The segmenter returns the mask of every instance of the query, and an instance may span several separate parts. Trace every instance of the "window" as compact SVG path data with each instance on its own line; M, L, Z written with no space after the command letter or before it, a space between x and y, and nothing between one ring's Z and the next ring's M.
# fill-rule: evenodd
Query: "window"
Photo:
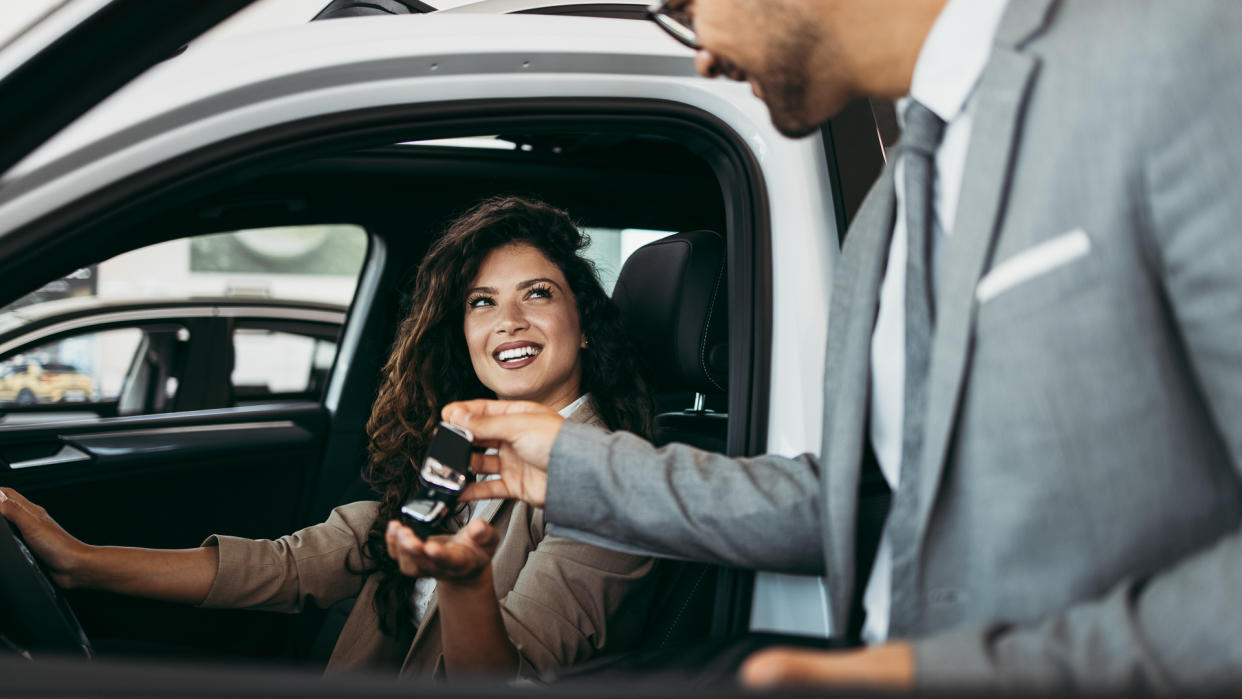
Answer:
M238 403L272 398L276 396L318 398L335 358L336 344L334 340L256 327L239 327L234 332L234 363L231 380L235 399Z
M120 394L128 367L141 339L141 332L133 328L81 334L34 347L0 361L0 405L17 405L90 403L116 400Z
M673 231L661 231L631 228L623 229L601 228L586 228L585 231L592 241L584 253L595 264L605 291L611 295L614 288L621 269L630 255L639 248L646 244L673 234Z
M55 420L62 411L103 417L225 407L277 398L319 399L336 354L336 341L364 263L368 237L361 227L349 225L311 225L242 230L179 239L134 250L53 281L0 311L0 412L5 420L20 412Z

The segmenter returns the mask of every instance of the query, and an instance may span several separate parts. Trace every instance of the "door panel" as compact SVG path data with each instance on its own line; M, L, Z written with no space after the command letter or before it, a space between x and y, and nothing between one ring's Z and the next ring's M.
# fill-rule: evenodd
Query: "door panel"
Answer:
M318 402L293 402L238 409L108 419L93 422L0 427L0 484L13 487L41 505L72 534L88 543L163 548L195 547L212 532L254 538L274 538L299 529L321 461L328 422L328 413ZM151 655L152 649L183 656L226 652L269 657L286 652L293 626L286 616L201 609L76 590L69 596L85 628L104 655L110 649Z

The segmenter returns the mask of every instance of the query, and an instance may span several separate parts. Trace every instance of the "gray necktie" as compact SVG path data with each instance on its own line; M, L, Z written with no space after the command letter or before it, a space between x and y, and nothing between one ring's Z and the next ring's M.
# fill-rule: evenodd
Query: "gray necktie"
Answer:
M893 549L893 575L891 632L898 635L907 632L914 623L915 599L917 502L919 486L919 466L927 405L927 382L935 316L935 302L931 272L933 260L935 155L944 134L945 122L922 104L912 100L906 109L901 144L904 172L904 194L908 240L905 294L905 367L901 475L889 517L888 529Z

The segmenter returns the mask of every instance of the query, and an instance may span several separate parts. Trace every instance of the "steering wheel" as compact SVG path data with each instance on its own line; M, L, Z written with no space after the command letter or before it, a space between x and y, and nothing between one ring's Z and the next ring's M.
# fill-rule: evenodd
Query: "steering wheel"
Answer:
M0 631L14 644L33 653L94 656L93 649L82 627L58 587L50 580L11 524L0 516L0 592Z

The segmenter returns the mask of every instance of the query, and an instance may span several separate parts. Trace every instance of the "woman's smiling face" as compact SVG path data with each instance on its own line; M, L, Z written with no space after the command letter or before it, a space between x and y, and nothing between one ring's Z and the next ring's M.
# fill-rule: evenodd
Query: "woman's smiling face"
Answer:
M561 270L538 249L526 243L513 243L493 250L484 260L467 293L464 326L464 332L472 364L478 379L501 399L536 401L556 410L578 398L581 373L580 351L584 344L576 302Z

